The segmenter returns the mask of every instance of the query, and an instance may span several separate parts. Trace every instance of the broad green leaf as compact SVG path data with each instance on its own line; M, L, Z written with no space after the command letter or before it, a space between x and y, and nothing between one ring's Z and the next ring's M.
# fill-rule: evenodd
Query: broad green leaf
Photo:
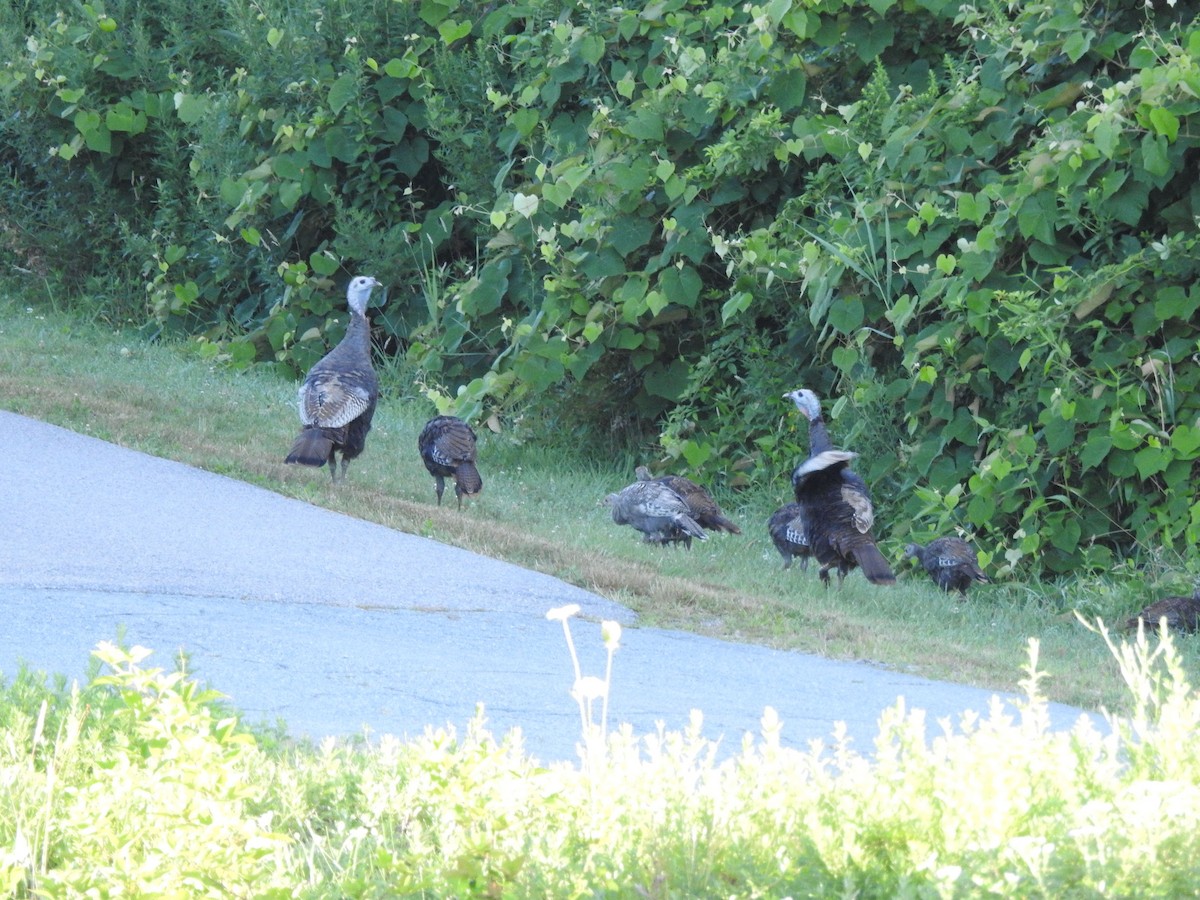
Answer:
M438 24L437 28L443 43L449 45L465 37L470 34L472 27L472 23L468 20L459 23L452 19L446 19Z
M693 468L698 468L704 464L712 456L713 450L712 445L706 442L701 444L689 439L683 444L683 455L689 466Z
M835 368L848 375L852 375L860 364L862 360L861 355L856 348L843 345L834 348L831 359Z
M421 66L409 56L391 59L382 67L386 75L394 79L412 79L421 73Z
M510 118L512 124L522 138L527 138L534 130L540 121L540 114L536 109L530 108L521 108L514 111Z
M289 181L281 183L278 190L279 200L285 209L292 210L294 209L303 195L304 191L303 185L298 182Z
M1098 429L1093 429L1079 454L1079 458L1084 471L1099 466L1108 455L1112 447L1112 439L1108 434Z
M579 41L579 52L582 59L589 65L596 65L604 56L606 47L604 40L599 34L587 34Z
M629 276L617 289L613 295L613 301L620 307L627 307L629 310L622 310L623 314L627 312L632 312L634 316L640 315L645 308L644 300L648 286L647 278L644 274L636 273Z
M1140 477L1144 480L1165 469L1170 460L1170 453L1160 447L1154 446L1145 446L1134 455L1134 463Z
M471 278L463 288L456 305L461 312L470 319L485 315L498 309L508 288L508 279L512 266L512 261L509 256L484 265L476 277Z
M1055 240L1054 223L1058 219L1054 193L1049 190L1042 190L1026 198L1018 213L1018 226L1023 236L1037 239L1047 244L1053 244Z
M209 103L205 97L193 94L186 94L178 91L174 96L174 103L176 112L180 120L187 124L195 124L201 121L209 113Z
M1047 448L1052 453L1060 453L1073 444L1075 435L1075 423L1049 412L1044 423L1043 433Z
M547 390L560 382L565 374L565 368L560 360L548 358L540 355L526 353L520 355L514 365L514 371L519 379L529 385L531 389L538 392Z
M689 308L694 308L699 297L702 286L702 281L695 269L686 265L680 268L670 267L663 271L660 276L659 283L670 302Z
M404 140L409 123L409 118L403 111L394 107L385 107L380 114L384 123L388 140L398 142Z
M513 209L520 215L527 219L531 218L537 212L539 205L539 198L535 195L527 195L517 192L513 197Z
M1050 533L1050 541L1052 545L1063 552L1072 553L1077 549L1080 540L1081 530L1079 518L1068 512L1061 515L1048 529Z
M721 312L722 322L723 325L727 324L731 319L735 318L742 312L749 308L753 300L753 295L748 292L736 292L723 304Z
M1168 151L1168 142L1166 137L1160 134L1145 134L1140 142L1143 164L1147 172L1152 175L1160 177L1168 175L1171 169Z
M1186 290L1182 285L1167 285L1160 289L1155 296L1154 306L1156 318L1161 322L1174 318L1190 321L1192 316L1200 305L1200 292Z
M1179 424L1172 431L1170 442L1171 449L1180 457L1184 459L1195 459L1200 449L1200 427L1195 427L1185 424Z
M1063 44L1063 51L1072 63L1077 62L1090 49L1094 34L1089 30L1085 31L1080 30L1070 35Z
M428 25L436 27L460 6L458 0L420 0L418 15Z
M656 290L651 290L647 292L645 299L646 308L652 315L656 316L664 310L669 303L667 296L662 291Z
M1168 109L1161 107L1154 107L1149 114L1149 120L1151 125L1158 134L1165 136L1169 142L1174 142L1177 138L1180 126L1180 119Z
M336 79L329 89L327 99L330 108L335 114L339 114L356 97L358 86L358 80L354 73L347 72Z
M617 334L616 338L613 343L616 348L626 350L632 350L641 346L645 340L643 334L628 327L622 327Z
M610 245L619 254L624 257L645 246L649 243L655 232L655 224L652 219L630 215L621 217L613 222L613 226L608 239Z
M864 309L862 301L858 296L853 295L833 302L830 307L826 317L829 324L839 332L845 335L850 335L857 331L863 325L864 317Z
M85 145L91 150L99 153L108 154L112 152L112 135L108 128L100 122L99 114L93 112L81 113L76 116L75 124L83 138Z
M789 112L802 106L806 96L807 86L807 76L801 68L795 68L776 77L774 81L769 88L768 96L782 112Z
M352 163L356 161L364 147L352 129L340 125L327 131L325 138L326 146L330 155L334 158L345 163Z
M303 168L307 161L306 155L298 153L283 153L271 159L271 169L277 177L288 180L299 181L303 176Z
M222 181L219 189L221 201L228 207L237 207L241 202L248 188L248 184L245 180L227 178Z
M318 251L310 255L309 260L309 265L316 274L328 277L334 275L340 266L339 260L327 251Z
M664 135L664 128L661 116L649 109L641 109L626 124L624 129L628 135L639 140L651 142L662 142Z
M1120 125L1108 118L1102 118L1096 117L1090 125L1096 148L1107 158L1112 159L1116 158L1119 146L1123 135L1123 131Z

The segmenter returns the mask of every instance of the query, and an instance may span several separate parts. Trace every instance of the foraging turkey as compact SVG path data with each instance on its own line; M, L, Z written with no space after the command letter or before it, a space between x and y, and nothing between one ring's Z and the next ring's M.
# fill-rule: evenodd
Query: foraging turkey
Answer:
M895 575L877 547L873 534L874 510L867 484L848 466L857 453L833 449L820 410L820 401L810 389L799 389L785 394L809 420L810 451L808 458L793 471L792 480L795 498L805 517L811 553L820 565L819 577L828 587L829 569L837 568L839 588L847 572L858 566L869 581L876 584L895 584Z
M703 528L714 531L723 531L733 534L741 534L740 528L724 516L723 512L707 490L686 477L673 475L654 477L646 466L638 466L634 472L639 481L652 481L665 485L681 497L688 506L691 517Z
M643 533L643 541L650 543L668 543L680 541L690 550L692 538L707 540L707 534L691 515L686 501L667 486L656 481L637 481L618 492L609 494L603 504L610 507L613 521L619 525L629 525Z
M965 540L955 536L936 538L925 546L914 543L907 544L905 558L916 558L939 587L946 592L957 590L965 597L969 586L972 582L986 583L991 580L981 571L976 553Z
M793 502L785 505L773 513L768 522L768 531L776 548L783 558L785 571L790 567L794 558L799 558L801 570L806 572L811 552L802 505Z
M457 417L439 415L429 420L418 435L418 448L426 469L434 476L438 505L440 506L444 489L446 477L453 477L459 510L464 495L472 496L481 492L483 484L477 465L476 435L466 422Z
M1189 597L1173 596L1162 599L1148 606L1126 622L1124 626L1124 630L1136 630L1140 622L1144 622L1147 628L1158 629L1160 620L1164 618L1169 629L1182 632L1196 632L1200 626L1200 587Z
M363 452L378 398L378 379L371 360L370 324L365 312L372 290L381 283L369 276L359 276L352 280L346 289L351 321L342 340L312 367L298 390L299 412L303 427L284 462L319 467L329 463L333 483L345 479L348 463ZM341 451L340 475L335 456Z

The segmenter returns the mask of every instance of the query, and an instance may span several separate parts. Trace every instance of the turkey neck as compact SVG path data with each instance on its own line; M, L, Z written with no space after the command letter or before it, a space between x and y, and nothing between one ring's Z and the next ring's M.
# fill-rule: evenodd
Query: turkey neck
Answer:
M833 449L823 418L818 414L816 418L809 418L810 426L809 438L810 446L810 458L826 451Z
M343 338L329 355L338 359L355 359L364 358L369 362L371 358L370 323L365 314L350 310L351 316L350 323Z

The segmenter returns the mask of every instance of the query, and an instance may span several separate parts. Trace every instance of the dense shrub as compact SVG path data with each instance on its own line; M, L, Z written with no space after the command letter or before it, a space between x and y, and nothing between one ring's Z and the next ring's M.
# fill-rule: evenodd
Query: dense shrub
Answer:
M392 287L378 319L382 346L422 368L437 405L470 416L521 411L552 396L591 427L650 429L663 459L736 485L778 483L805 445L779 395L803 382L829 397L836 439L860 451L891 538L955 527L978 534L1000 573L1108 568L1126 555L1181 550L1200 540L1200 509L1190 488L1200 447L1196 393L1196 115L1200 47L1193 3L1107 7L902 0L724 5L678 0L624 7L542 0L505 4L445 1L289 5L130 3L68 7L32 0L0 10L6 65L0 71L0 239L90 296L111 298L112 314L199 336L237 365L267 359L299 373L339 336L337 286L349 271L370 270Z

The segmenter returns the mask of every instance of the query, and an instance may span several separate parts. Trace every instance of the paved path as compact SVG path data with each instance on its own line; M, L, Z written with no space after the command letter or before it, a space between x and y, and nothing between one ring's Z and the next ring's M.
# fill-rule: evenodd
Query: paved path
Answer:
M706 734L734 750L770 705L784 722L783 741L796 747L831 736L836 721L845 722L858 750L870 752L880 712L902 697L934 718L987 709L992 693L869 666L637 626L631 610L548 576L326 510L212 473L126 449L13 414L0 411L5 457L0 497L0 673L9 679L21 663L42 671L80 677L97 642L117 638L156 650L148 663L170 669L175 652L186 651L191 671L227 696L249 722L284 720L297 735L420 734L427 725L464 727L481 703L494 735L521 727L528 752L544 761L575 760L580 716L568 693L574 675L560 624L545 619L546 610L573 602L594 620L614 619L626 625L614 667L609 723L629 722L639 734L686 727L692 708L703 710ZM574 620L573 634L585 674L603 675L604 657L597 621ZM1069 728L1081 713L1069 707L1053 705L1054 727Z

